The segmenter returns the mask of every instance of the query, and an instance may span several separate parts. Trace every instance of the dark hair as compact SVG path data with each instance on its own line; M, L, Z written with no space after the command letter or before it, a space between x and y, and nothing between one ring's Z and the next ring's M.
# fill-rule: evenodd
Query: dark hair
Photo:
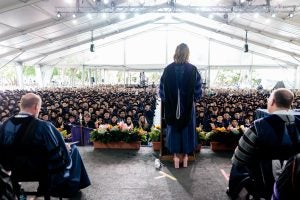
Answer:
M292 103L294 99L294 94L290 91L286 89L282 88L281 88L279 89L278 89L274 91L274 95L273 98L278 108L279 107L286 108L290 108Z

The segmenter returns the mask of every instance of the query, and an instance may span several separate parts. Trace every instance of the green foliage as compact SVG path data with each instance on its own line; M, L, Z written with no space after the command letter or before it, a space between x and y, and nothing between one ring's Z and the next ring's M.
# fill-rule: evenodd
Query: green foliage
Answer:
M111 127L109 126L107 127L101 128L91 131L90 136L91 141L96 141L104 143L115 142L123 141L128 143L133 142L146 140L146 136L140 133L139 130L140 129L126 130L120 130L118 126Z
M59 70L56 66L55 68L54 66L52 75L55 76L59 75Z
M202 131L200 128L196 128L197 138L198 136L198 142L199 144L204 143L205 145L206 141L206 132Z
M154 127L152 127L151 130L151 132L149 132L149 136L151 141L154 142L159 142L160 140L160 135L161 131L158 129Z
M240 81L241 73L240 71L229 69L221 69L223 70L219 70L216 79L216 84L223 86L225 86L238 85Z
M118 83L124 82L124 72L121 71L117 72L117 76L116 74L117 78Z
M81 70L77 70L76 75L76 76L80 81L82 78L82 71Z
M31 76L35 76L36 75L34 66L24 66L23 69L23 75L28 77Z
M73 76L75 69L73 68L66 68L65 71L65 75L69 77Z
M7 67L6 70L1 70L1 78L2 76L4 80L6 80L8 85L17 85L17 75L15 69L16 68L11 67Z
M151 82L158 83L159 82L161 75L159 72L148 72L149 76L149 83L153 83Z
M207 141L211 141L225 143L237 143L242 135L243 133L243 132L242 128L236 128L231 130L227 130L223 127L221 128L217 128L206 134L206 139Z

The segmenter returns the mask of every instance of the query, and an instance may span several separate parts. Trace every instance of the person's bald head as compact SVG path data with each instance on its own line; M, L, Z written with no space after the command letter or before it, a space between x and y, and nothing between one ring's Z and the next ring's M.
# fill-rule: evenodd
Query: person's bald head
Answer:
M20 104L21 112L23 111L28 112L37 117L39 113L41 106L42 102L41 97L33 93L28 93L24 95L23 95L21 99Z
M294 94L288 89L284 88L280 88L275 90L271 93L271 94L268 100L268 110L269 112L273 112L277 110L287 110L291 108L292 103L294 99Z

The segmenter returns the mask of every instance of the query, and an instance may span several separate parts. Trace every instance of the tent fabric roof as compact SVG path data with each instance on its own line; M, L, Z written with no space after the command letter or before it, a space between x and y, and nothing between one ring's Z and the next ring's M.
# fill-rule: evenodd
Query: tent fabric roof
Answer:
M137 1L133 1L117 0L110 0L108 5L98 0L1 0L0 5L0 69L7 64L19 63L31 65L54 65L62 60L67 61L69 57L76 57L83 54L77 64L82 65L91 63L95 56L87 55L91 41L91 35L93 31L93 39L97 48L111 45L116 41L155 30L165 30L167 23L170 30L184 30L196 36L203 37L234 49L243 50L246 29L248 32L248 41L252 53L294 67L299 66L300 60L300 4L299 0L272 1L269 7L265 6L269 1L259 0L253 1L251 5L238 5L239 1L227 0L216 0L196 1L176 0L176 7L170 3L174 1L150 0L142 5ZM239 12L226 13L229 8L250 10L252 12ZM256 17L252 15L256 8L261 14ZM263 12L259 9L271 8L270 12ZM291 8L294 16L288 17ZM275 18L271 17L272 12L277 12ZM75 19L71 16L74 12L78 15ZM61 12L61 18L57 17L57 12ZM111 64L109 63L93 63L94 65L101 64ZM209 15L214 12L214 19ZM120 17L125 14L124 20Z

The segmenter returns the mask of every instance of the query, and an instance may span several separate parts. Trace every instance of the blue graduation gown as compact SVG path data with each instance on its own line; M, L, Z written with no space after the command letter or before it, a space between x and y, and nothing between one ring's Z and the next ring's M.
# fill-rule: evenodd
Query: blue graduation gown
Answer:
M60 132L49 122L36 119L37 120L34 131L34 136L32 140L32 144L43 144L46 148L49 153L49 160L48 169L50 173L49 182L50 180L50 187L49 189L51 194L62 196L69 196L75 193L82 188L86 187L90 185L90 181L82 161L79 153L75 145L72 147L70 153L67 149L63 138ZM12 144L15 138L15 134L16 134L21 125L20 124L16 125L9 119L8 121L2 124L0 135L0 144Z
M188 125L181 129L177 129L174 125L167 125L166 130L166 146L170 153L183 153L185 154L193 152L197 145L196 125L196 121L195 106L193 102L191 114L191 119L188 124ZM184 67L196 67L188 63L182 64L179 70L175 70L176 75L173 81L174 85L176 85L174 89L176 90L180 87L183 92L180 92L180 98L184 103L184 97L183 93L189 89L187 88L183 88L184 84L183 83L183 79L180 74L184 74ZM200 98L202 93L201 84L201 77L198 71L196 70L195 84L194 87L194 101ZM160 82L160 89L159 93L162 101L165 101L166 93L165 95L164 81L165 77L163 73ZM176 67L175 62L166 67ZM181 109L184 109L181 103ZM188 77L191 78L193 77ZM177 76L177 80L176 79Z

